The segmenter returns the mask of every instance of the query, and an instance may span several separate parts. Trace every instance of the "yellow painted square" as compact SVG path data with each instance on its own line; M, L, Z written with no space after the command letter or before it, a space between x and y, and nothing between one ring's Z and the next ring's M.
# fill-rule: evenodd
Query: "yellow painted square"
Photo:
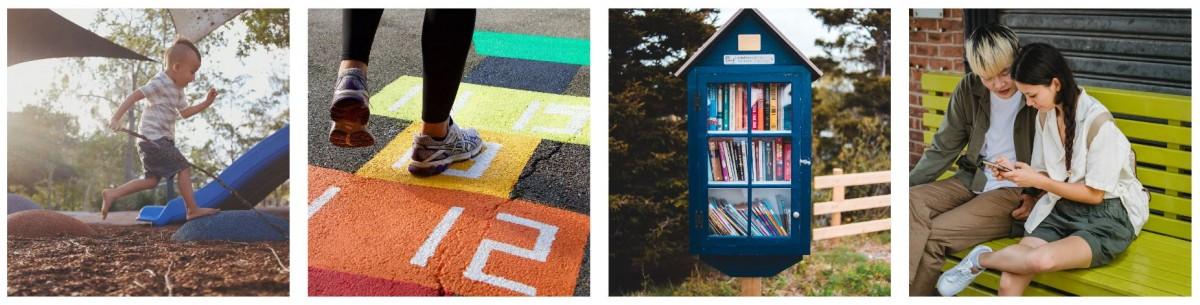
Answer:
M444 173L430 177L416 177L407 171L407 162L412 144L413 135L420 131L420 124L412 124L358 170L355 175L399 182L405 184L474 192L503 198L507 198L529 159L539 143L540 139L522 135L478 130L486 148L475 159L454 164ZM486 164L479 164L483 160L492 159ZM473 171L473 166L484 166Z

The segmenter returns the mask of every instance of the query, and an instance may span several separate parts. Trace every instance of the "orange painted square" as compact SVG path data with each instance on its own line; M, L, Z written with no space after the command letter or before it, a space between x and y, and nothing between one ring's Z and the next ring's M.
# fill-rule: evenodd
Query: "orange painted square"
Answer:
M445 261L461 255L461 249L474 249L501 199L483 195L427 187L409 186L385 180L359 178L325 204L323 208L309 219L309 266L391 280L404 281L439 289L438 270L444 269ZM464 208L462 213L442 240L424 267L409 262L450 208L455 206Z

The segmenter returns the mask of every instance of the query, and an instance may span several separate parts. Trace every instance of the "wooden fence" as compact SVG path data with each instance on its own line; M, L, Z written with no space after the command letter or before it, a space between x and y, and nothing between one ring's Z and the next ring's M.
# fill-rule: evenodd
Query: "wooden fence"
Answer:
M885 171L849 174L843 174L843 169L833 169L833 175L814 177L814 189L823 189L832 188L831 201L826 202L814 203L813 215L831 215L830 226L813 229L813 240L820 240L867 233L890 230L890 218L842 224L841 217L842 212L886 207L890 207L890 195L884 195L845 199L846 187L853 186L890 183L890 171Z

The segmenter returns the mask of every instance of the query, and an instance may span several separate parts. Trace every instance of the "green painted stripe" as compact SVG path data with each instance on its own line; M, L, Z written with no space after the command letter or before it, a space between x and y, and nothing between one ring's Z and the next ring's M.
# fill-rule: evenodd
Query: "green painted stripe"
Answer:
M589 40L581 39L506 33L478 31L473 34L476 53L486 56L502 57L529 60L553 62L588 66L590 62L589 57L590 44Z
M455 122L463 126L498 132L530 135L545 139L585 145L589 145L590 123L590 99L586 97L571 96L462 83L452 113ZM371 113L412 121L420 121L422 94L422 77L401 76L371 98Z

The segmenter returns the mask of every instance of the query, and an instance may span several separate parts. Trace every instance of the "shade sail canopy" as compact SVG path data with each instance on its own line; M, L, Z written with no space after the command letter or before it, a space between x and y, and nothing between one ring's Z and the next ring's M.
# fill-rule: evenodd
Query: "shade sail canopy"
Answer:
M246 9L171 9L169 10L177 35L193 42L197 42L240 14Z
M39 59L69 57L104 57L143 60L152 60L146 57L96 34L47 9L8 9L8 66Z

